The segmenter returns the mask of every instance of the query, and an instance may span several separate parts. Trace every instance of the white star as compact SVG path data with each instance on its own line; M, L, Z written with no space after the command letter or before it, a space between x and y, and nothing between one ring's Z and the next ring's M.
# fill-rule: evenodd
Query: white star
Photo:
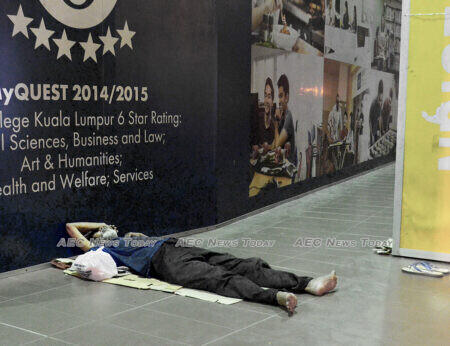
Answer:
M23 13L22 7L20 4L17 15L8 15L8 18L13 22L14 26L12 36L13 38L16 34L21 33L27 38L29 38L28 30L28 26L33 20L33 18L27 17L25 17Z
M58 47L58 51L57 58L58 59L64 55L68 57L68 59L72 61L71 50L71 49L76 43L76 41L72 41L68 39L66 33L65 28L60 39L53 39L53 40Z
M50 30L47 29L45 25L44 19L42 17L41 21L40 26L39 28L31 28L31 30L34 34L36 36L35 49L36 49L42 45L44 45L48 50L52 50L50 48L50 44L49 39L54 33L54 31Z
M107 52L111 52L115 57L115 50L114 46L117 42L119 39L120 38L113 37L111 34L110 27L108 27L107 34L106 36L99 36L100 40L103 42L104 46L103 50L103 54L104 56Z
M133 31L130 31L126 20L123 30L117 30L122 39L121 41L120 48L121 48L126 45L127 45L132 49L133 49L132 40L133 36L137 33Z
M102 45L93 42L91 33L89 33L88 41L84 42L80 42L80 44L83 48L85 51L84 58L83 62L87 61L90 57L91 58L97 63L97 59L96 52L99 48Z

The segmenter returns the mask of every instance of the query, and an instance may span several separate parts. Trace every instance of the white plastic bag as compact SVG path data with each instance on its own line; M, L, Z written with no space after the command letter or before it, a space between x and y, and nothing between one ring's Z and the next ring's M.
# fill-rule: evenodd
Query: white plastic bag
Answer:
M95 281L102 281L116 276L118 272L116 264L110 254L103 251L103 246L95 251L89 251L86 253L77 257L70 269L79 273L83 278Z

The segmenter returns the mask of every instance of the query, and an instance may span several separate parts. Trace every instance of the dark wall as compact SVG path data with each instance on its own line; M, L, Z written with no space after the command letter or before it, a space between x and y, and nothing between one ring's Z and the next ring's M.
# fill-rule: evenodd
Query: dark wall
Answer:
M72 92L66 101L20 101L14 98L6 106L4 95L0 100L0 111L7 117L33 118L34 111L41 111L47 116L63 113L71 119L71 126L30 127L15 134L23 138L67 138L68 147L63 149L7 150L13 130L0 127L0 135L4 136L6 150L0 150L0 188L10 184L12 178L22 179L29 189L33 182L47 181L67 174L79 176L86 170L90 175L109 176L110 185L63 189L58 183L56 190L7 196L0 195L0 271L8 271L76 253L74 249L56 247L57 242L65 235L65 223L72 221L103 221L117 225L123 231L137 231L152 235L166 235L216 224L372 167L391 158L371 162L340 172L336 175L317 178L275 191L267 191L256 198L248 199L248 188L250 181L249 159L250 113L250 32L251 2L247 0L175 0L153 1L135 0L119 1L110 15L100 24L88 29L73 29L53 18L38 1L24 0L20 2L25 16L34 19L27 27L28 39L22 32L12 36L14 26L8 15L17 15L19 7L18 1L5 0L0 3L0 88L14 88L18 83L35 84L67 84L71 90L74 84L105 87L110 91L117 86L130 86L137 89L148 88L149 100L118 101L116 97L82 102L72 100ZM81 114L107 116L133 111L138 114L165 113L182 115L180 125L166 124L125 125L76 127L74 123L75 111ZM117 136L136 134L137 130L165 134L165 142L157 144L126 144L73 147L74 131L85 137L96 135ZM54 162L58 154L76 158L98 155L102 152L118 156L120 163L86 167L43 169L46 155L51 155ZM94 43L101 44L100 36L106 36L108 29L119 39L115 45L115 56L109 52L103 55L103 44L96 53L97 62L86 58L79 42L86 42L90 34ZM116 184L110 181L116 169L124 173L153 170L154 179ZM30 29L39 27L42 17L47 29L56 31L49 41L49 49L42 45L35 49L36 36ZM53 38L60 39L64 29L69 39L77 43L71 48L71 61L66 55L57 59L58 48ZM121 44L119 30L124 29L125 21L136 34L132 39L133 48ZM41 168L31 171L19 171L26 156L30 160L41 159Z
M54 257L71 254L73 249L56 248L57 241L65 235L64 224L70 221L105 221L116 225L123 231L138 231L153 235L165 235L215 224L216 189L214 141L216 137L217 39L214 2L209 0L118 1L112 13L100 24L89 29L76 29L65 25L49 14L39 1L25 0L20 3L24 16L34 19L27 27L28 38L20 32L13 36L14 24L7 15L17 16L20 2L8 0L0 2L0 88L14 88L18 83L35 84L68 84L70 92L73 85L106 86L110 92L114 86L130 86L141 91L144 86L148 88L148 100L119 101L116 97L107 100L73 101L73 93L67 101L20 101L13 98L8 106L4 104L5 96L0 102L3 117L27 117L33 122L34 111L43 111L45 116L58 114L60 110L72 119L70 126L43 128L32 126L16 134L22 138L67 138L68 149L16 150L0 150L0 188L20 177L28 186L28 193L12 196L0 195L0 272L44 262ZM139 114L164 113L182 115L180 125L176 127L171 124L149 124L138 126L116 124L98 129L93 126L78 127L74 125L75 110L80 114L118 116L133 111ZM120 164L49 170L43 168L46 155L51 155L55 163L59 154L74 157L98 156L101 152L119 156ZM141 144L75 147L72 140L75 131L82 136L121 136L127 134L135 134L141 130ZM84 170L91 175L108 175L110 186L101 186L63 189L58 182L59 177L66 174L80 176ZM108 28L118 40L115 46L115 56L109 52L103 56L103 45L96 52L97 62L86 58L79 42L86 42L90 34L94 43L101 44L100 36L106 36ZM112 180L116 169L123 173L133 173L137 171L154 171L152 180L114 184ZM36 37L31 28L39 28L42 17L46 28L55 32L48 42L50 50L43 45L35 49ZM60 39L64 30L70 40L78 42L71 48L71 61L66 55L57 59L58 48L53 38ZM30 187L33 182L52 179L56 175L56 191L30 193ZM118 30L124 29L125 21L136 34L132 39L133 50L125 44L122 48ZM154 144L143 144L142 132L165 134L164 143ZM42 161L39 170L19 172L25 156L31 161L38 158ZM3 126L0 130L8 147L13 131Z

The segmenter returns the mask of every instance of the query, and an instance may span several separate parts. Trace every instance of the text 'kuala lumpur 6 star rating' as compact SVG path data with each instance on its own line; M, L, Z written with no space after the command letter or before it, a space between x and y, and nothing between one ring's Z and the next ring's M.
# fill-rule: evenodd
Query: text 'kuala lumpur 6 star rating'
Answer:
M13 25L12 38L21 33L26 39L30 39L29 30L34 34L35 38L34 50L42 46L48 50L52 51L51 41L53 41L57 49L56 60L65 57L72 62L72 49L75 49L77 42L84 51L83 63L89 60L97 62L97 52L101 46L103 46L102 55L103 56L109 53L116 57L116 50L121 49L126 46L133 50L133 45L132 40L137 32L130 30L127 20L125 23L123 29L115 29L119 37L114 36L110 27L108 26L105 35L97 37L102 42L96 43L91 32L88 35L87 40L78 42L69 39L65 28L59 38L54 38L56 32L48 28L43 17L41 18L39 26L35 27L29 26L35 18L25 16L22 6L20 4L16 15L10 14L7 16ZM115 47L120 39L120 44L119 48Z

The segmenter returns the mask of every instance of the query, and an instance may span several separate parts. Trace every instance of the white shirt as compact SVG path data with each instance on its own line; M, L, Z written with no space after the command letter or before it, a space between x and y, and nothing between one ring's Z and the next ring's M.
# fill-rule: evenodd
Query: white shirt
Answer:
M340 136L340 132L342 128L342 108L336 109L338 108L335 104L329 114L328 122L330 130L330 134L332 138L333 142L335 142L339 140Z
M353 130L350 130L350 132L347 137L347 140L346 140L349 144L349 151L352 152L354 151L354 134Z

